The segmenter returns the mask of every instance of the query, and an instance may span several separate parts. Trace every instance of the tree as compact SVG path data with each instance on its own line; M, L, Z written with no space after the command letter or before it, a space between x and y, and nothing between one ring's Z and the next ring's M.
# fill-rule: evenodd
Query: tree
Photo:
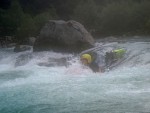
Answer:
M89 29L95 29L99 27L99 18L100 20L99 16L100 12L99 14L99 9L98 7L93 0L87 0L86 2L83 0L77 5L77 6L74 11L72 18L72 19L76 20L80 22L86 27Z
M119 35L124 34L134 34L144 33L148 27L149 23L150 15L150 1L142 0L144 1L138 0L126 0L128 1L112 2L110 3L105 6L102 11L101 16L102 25L101 28L102 33L110 35L115 35L115 34Z
M130 10L131 12L129 5L130 4L120 3L113 3L108 5L104 8L103 9L101 15L102 25L102 29L101 29L104 33L113 34L119 34L124 32L128 32L128 26L130 22L129 23L130 19Z
M54 8L52 9L50 9L46 12L39 14L34 17L34 21L37 29L36 28L37 32L36 30L36 34L37 36L40 32L40 30L48 20L55 19L59 18L58 17Z
M35 36L36 30L37 29L35 25L34 21L30 15L25 15L24 14L23 19L21 23L20 27L18 27L16 35L17 39L17 42L23 44L28 42L28 38L32 36Z
M10 9L6 10L2 10L1 8L0 13L1 11L0 16L1 23L0 24L2 31L3 31L1 35L14 35L18 27L19 26L20 26L22 19L24 14L21 7L20 6L19 2L17 0L13 0L12 4L11 5Z

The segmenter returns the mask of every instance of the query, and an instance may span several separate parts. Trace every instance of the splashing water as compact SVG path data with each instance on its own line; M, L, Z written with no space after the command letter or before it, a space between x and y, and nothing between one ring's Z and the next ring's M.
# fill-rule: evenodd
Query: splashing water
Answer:
M116 46L123 47L127 49L128 54L126 59L120 66L109 72L101 73L94 73L89 69L82 67L78 61L77 57L72 60L72 65L68 67L61 66L59 67L53 67L39 66L38 63L42 62L46 62L49 57L57 57L68 56L65 54L51 52L47 52L33 53L33 58L29 62L22 66L15 67L16 58L23 53L18 53L16 54L12 52L12 49L1 49L0 52L0 113L98 113L109 112L114 113L127 112L131 113L140 112L150 112L150 100L150 60L150 42L129 42L122 44L116 44Z

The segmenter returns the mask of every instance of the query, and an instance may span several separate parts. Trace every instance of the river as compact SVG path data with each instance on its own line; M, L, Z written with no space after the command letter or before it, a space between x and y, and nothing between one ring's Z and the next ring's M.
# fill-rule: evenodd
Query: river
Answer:
M93 73L91 70L82 68L82 65L78 62L78 57L72 58L70 67L60 66L49 67L43 66L39 66L38 63L42 62L46 62L49 57L57 57L66 56L70 54L64 54L52 52L44 52L32 53L32 51L18 53L14 53L12 48L1 48L0 51L0 113L129 113L150 112L150 47L150 42L142 41L137 42L133 41L135 42L113 43L114 46L122 47L127 49L127 53L126 60L118 67L108 72L102 73ZM29 53L33 55L33 58L22 66L15 66L15 63L18 56L25 53Z

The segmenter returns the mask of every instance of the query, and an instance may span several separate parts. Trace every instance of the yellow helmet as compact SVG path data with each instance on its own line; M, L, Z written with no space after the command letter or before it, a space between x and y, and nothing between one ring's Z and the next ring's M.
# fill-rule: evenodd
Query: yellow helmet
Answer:
M90 65L91 61L92 63L92 59L90 54L83 54L81 57L81 59L86 59Z

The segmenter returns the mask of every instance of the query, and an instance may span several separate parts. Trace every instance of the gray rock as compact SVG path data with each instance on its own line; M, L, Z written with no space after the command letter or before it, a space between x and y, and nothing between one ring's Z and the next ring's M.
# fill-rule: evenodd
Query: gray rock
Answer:
M26 45L16 45L14 49L14 52L21 52L29 50L31 50L31 47Z
M47 62L42 62L37 65L41 66L52 67L59 66L63 66L68 67L70 64L68 61L69 58L65 57L61 58L49 58Z
M32 58L32 54L30 53L25 53L27 54L23 54L17 57L15 64L15 67L20 66L22 66L28 63Z
M11 43L6 46L9 48L17 46L16 45L16 43Z
M78 22L72 20L65 22L67 21L57 20L50 20L42 29L40 33L40 34L39 38L37 38L34 44L33 49L35 51L41 51L50 50L62 52L79 52L88 48L92 47L94 43L94 40L92 36L87 31L84 27L83 25L82 25Z
M29 45L33 46L35 42L36 38L34 37L29 37Z

